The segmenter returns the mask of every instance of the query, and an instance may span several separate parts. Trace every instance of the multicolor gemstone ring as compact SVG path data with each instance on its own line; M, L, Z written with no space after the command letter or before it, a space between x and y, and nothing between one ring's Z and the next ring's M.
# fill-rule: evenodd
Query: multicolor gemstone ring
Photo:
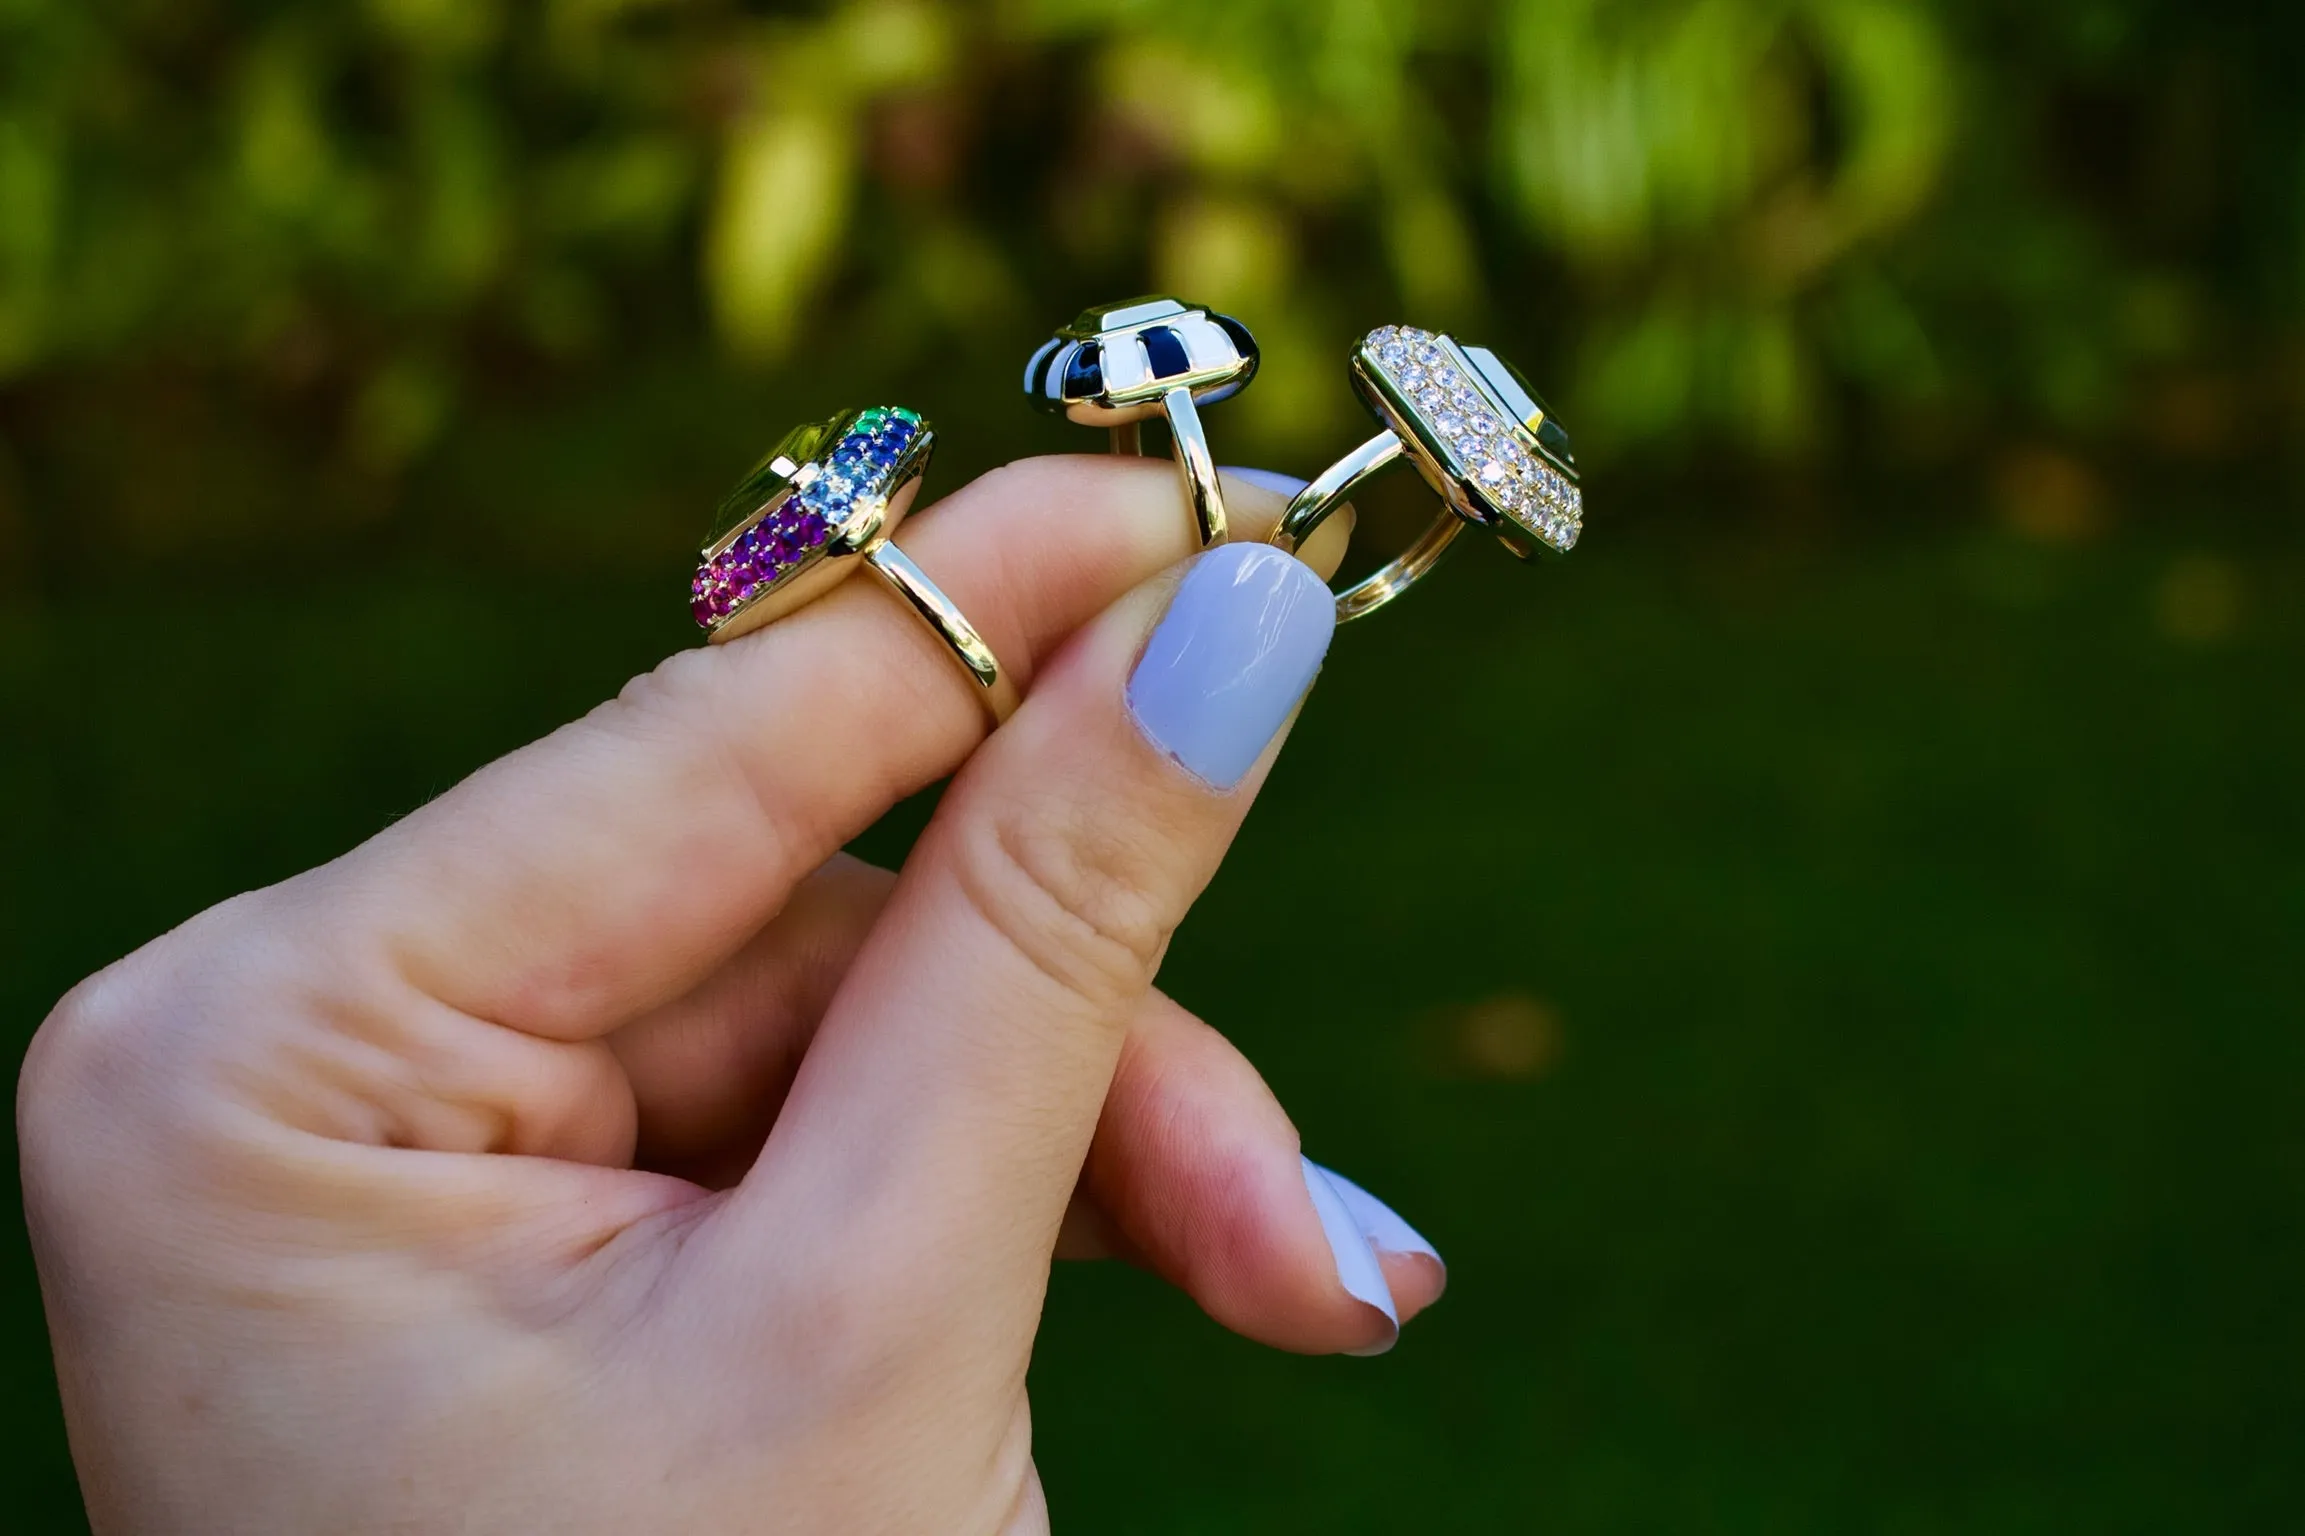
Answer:
M863 566L884 580L948 647L997 723L1016 709L1018 691L976 629L934 583L890 539L915 498L933 450L934 432L920 415L898 407L872 407L795 429L722 501L692 584L692 614L714 643L734 638L804 606Z
M1367 334L1349 360L1354 386L1384 428L1308 484L1289 505L1271 542L1292 552L1365 481L1405 458L1441 498L1446 508L1405 552L1337 597L1338 620L1361 617L1392 599L1430 570L1466 525L1492 532L1520 559L1567 554L1581 533L1584 504L1567 433L1515 369L1489 350L1411 327L1385 326Z
M1151 296L1088 309L1036 351L1025 370L1024 391L1037 407L1080 424L1109 427L1114 453L1142 454L1141 423L1155 415L1165 416L1199 540L1203 547L1226 540L1226 519L1215 465L1197 409L1225 399L1245 388L1257 372L1260 351L1247 328L1236 319L1165 296Z

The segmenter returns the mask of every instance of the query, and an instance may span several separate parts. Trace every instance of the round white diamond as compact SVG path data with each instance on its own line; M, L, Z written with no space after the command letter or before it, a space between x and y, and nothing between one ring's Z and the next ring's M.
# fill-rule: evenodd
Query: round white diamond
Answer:
M1461 437L1467 429L1467 424L1461 417L1452 412L1444 411L1432 416L1432 425L1439 435L1452 439Z
M1397 339L1384 341L1377 349L1377 355L1382 365L1396 374L1409 363L1411 354L1407 345Z
M1416 360L1427 369L1441 369L1447 366L1447 357L1439 348L1428 341L1423 341L1415 349Z

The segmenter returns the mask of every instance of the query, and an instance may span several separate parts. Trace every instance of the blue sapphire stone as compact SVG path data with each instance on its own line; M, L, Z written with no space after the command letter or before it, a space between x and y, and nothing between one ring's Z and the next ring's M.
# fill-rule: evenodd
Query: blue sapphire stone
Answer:
M1165 326L1151 327L1141 333L1140 339L1155 378L1171 378L1191 372L1191 364L1181 338L1173 329Z
M1104 384L1102 370L1101 344L1087 341L1071 353L1065 364L1063 397L1076 400L1089 398L1103 393Z

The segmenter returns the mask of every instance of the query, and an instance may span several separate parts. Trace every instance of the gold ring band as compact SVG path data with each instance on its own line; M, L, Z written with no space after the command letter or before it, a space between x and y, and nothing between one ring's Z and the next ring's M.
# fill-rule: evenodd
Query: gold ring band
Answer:
M970 682L996 726L1014 713L1021 700L1015 683L978 632L957 607L911 558L892 542L884 540L866 554L866 564L938 636Z

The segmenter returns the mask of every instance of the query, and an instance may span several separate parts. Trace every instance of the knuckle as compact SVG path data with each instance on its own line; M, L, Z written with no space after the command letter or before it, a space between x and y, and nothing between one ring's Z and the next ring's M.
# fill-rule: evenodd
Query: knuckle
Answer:
M262 892L233 897L79 983L56 1004L34 1035L19 1071L16 1126L27 1179L89 1179L124 1155L144 1162L178 1152L201 1087L228 1069L225 1024L247 1021L251 1008L250 976L266 964L247 930L266 926L257 913Z
M140 961L133 956L85 979L60 1001L36 1031L20 1070L16 1105L18 1138L27 1186L36 1187L72 1161L75 1152L116 1126L145 1118L132 1113L137 1101L149 1093L150 1071L146 1054L138 1048L151 1007Z
M613 700L600 706L595 713L605 718L667 731L675 730L713 692L722 660L707 648L693 647L672 653L653 668L629 679Z
M1126 815L1105 814L1068 796L1019 794L964 830L956 866L965 895L982 920L1037 971L1066 991L1101 1009L1129 1001L1151 983L1173 925L1157 834Z

